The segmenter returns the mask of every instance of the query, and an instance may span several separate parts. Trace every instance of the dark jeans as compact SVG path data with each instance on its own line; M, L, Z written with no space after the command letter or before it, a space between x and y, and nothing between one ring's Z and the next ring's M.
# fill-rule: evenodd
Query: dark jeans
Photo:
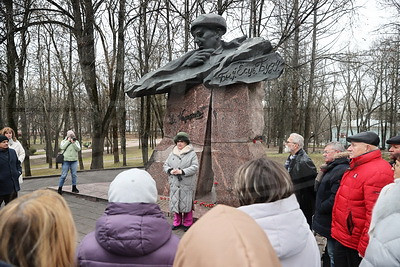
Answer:
M362 260L362 259L359 255L358 251L347 247L342 245L340 242L336 241L335 243L334 254L334 261L335 267L355 267L359 266Z
M17 198L18 194L18 193L14 191L13 193L6 195L1 195L0 198L0 207L2 204L4 200L5 205L6 205L11 201L16 198Z

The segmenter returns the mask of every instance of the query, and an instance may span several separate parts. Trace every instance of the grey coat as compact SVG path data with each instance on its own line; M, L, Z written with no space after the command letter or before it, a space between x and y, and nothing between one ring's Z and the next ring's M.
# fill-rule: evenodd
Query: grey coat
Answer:
M198 159L196 154L193 149L192 145L187 145L182 149L181 154L176 146L170 154L163 166L164 171L169 174L168 179L170 190L170 200L169 204L171 212L178 213L186 213L192 211L193 200L194 200L197 181ZM180 169L185 173L179 176L170 174L171 169Z

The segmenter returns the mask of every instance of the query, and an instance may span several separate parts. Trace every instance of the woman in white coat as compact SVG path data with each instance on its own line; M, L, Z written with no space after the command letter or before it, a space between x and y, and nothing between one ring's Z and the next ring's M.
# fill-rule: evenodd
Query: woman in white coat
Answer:
M320 256L316 240L310 229L305 217L300 208L293 190L293 185L289 174L282 165L266 158L259 158L248 162L241 166L236 173L235 178L235 191L239 199L240 205L239 209L249 215L263 228L269 239L282 265L288 267L312 267L321 265Z
M399 228L400 215L400 154L395 154L394 156L396 160L392 167L394 171L394 182L385 186L381 191L377 201L373 209L371 222L369 230L369 235L370 239L363 259L360 265L360 267L400 266L400 226Z
M197 156L190 142L189 135L184 132L180 132L174 137L175 146L163 166L164 170L168 175L168 180L170 188L170 202L169 200L170 211L174 213L174 217L172 229L175 230L182 226L185 232L193 223L193 217L192 212L197 180L198 160Z
M22 164L25 158L25 151L23 147L20 142L16 139L16 135L14 130L13 129L9 127L6 127L1 130L0 131L0 135L2 135L6 136L9 140L9 148L11 148L15 150L22 167ZM20 184L23 183L22 173L19 177L19 182Z

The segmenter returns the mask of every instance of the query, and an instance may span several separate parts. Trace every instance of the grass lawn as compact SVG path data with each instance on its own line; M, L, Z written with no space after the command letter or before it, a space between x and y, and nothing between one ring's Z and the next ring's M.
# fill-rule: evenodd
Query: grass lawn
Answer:
M45 158L41 158L37 159L31 159L31 168L32 176L59 175L61 172L61 167L60 163L57 170L56 167L55 160L53 160L53 164L52 168L49 168L49 164L45 162ZM127 147L127 163L128 167L136 167L143 166L141 150L136 146L132 147ZM285 153L279 154L278 151L278 147L274 148L268 148L266 156L282 164L284 164L289 154ZM104 153L104 168L115 168L122 167L122 155L120 155L120 163L114 163L114 157L112 154L108 154ZM317 168L324 163L322 155L319 151L315 153L310 153L309 155L314 162ZM90 169L91 159L91 153L89 152L84 153L85 149L84 149L82 154L83 158L84 167L85 171ZM149 158L153 150L149 148ZM39 155L37 152L35 155Z
M30 159L32 176L57 175L61 174L61 164L58 165L58 170L56 167L55 160L53 160L53 164L52 168L49 168L49 164L47 163L45 158L40 158L38 159ZM133 147L127 147L127 167L136 167L143 166L143 163L141 151L137 146ZM107 154L105 153L103 158L104 164L104 169L111 168L115 168L122 167L122 154L120 154L119 163L114 163L114 158L113 154ZM91 152L84 153L84 149L82 155L84 167L85 171L90 169L91 159ZM149 147L149 158L153 150ZM40 154L35 153L36 156Z
M278 154L277 149L275 150L268 150L267 155L267 157L276 161L282 164L284 164L289 155L290 154L286 153ZM323 153L316 151L318 152L312 153L308 153L308 154L314 163L318 170L322 164L324 164L324 160L322 154Z

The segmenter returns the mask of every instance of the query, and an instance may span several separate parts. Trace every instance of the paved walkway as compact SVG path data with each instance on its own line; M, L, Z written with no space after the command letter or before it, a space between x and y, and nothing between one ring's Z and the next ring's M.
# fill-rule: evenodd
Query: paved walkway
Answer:
M87 171L78 173L78 184L79 194L72 193L71 179L69 175L63 187L64 191L63 196L67 202L72 212L78 233L78 245L85 235L95 230L95 224L97 220L103 213L107 205L107 194L109 185L116 175L125 169L111 169L113 170ZM59 176L50 176L46 177L25 179L21 187L20 196L38 189L47 188L57 190ZM168 221L172 226L172 217L168 210L168 200L163 196L159 196L158 203L166 216ZM195 206L194 218L198 218L210 209L206 208L197 203ZM181 239L185 232L181 228L173 232ZM317 238L317 243L320 245L323 241Z
M71 178L69 174L63 188L63 195L70 207L74 217L78 233L78 241L80 242L84 236L95 229L95 222L103 213L107 205L107 196L109 185L116 176L125 169L107 169L109 170L89 171L78 172L78 188L80 192L78 194L72 193ZM59 176L48 176L46 177L26 178L21 186L20 196L38 189L47 188L57 191ZM168 207L168 199L164 196L159 196L158 203L166 216L168 221L172 224L172 214L170 214ZM194 217L198 218L210 209L202 206L197 203L195 208ZM184 234L183 230L179 229L173 232L180 237Z

